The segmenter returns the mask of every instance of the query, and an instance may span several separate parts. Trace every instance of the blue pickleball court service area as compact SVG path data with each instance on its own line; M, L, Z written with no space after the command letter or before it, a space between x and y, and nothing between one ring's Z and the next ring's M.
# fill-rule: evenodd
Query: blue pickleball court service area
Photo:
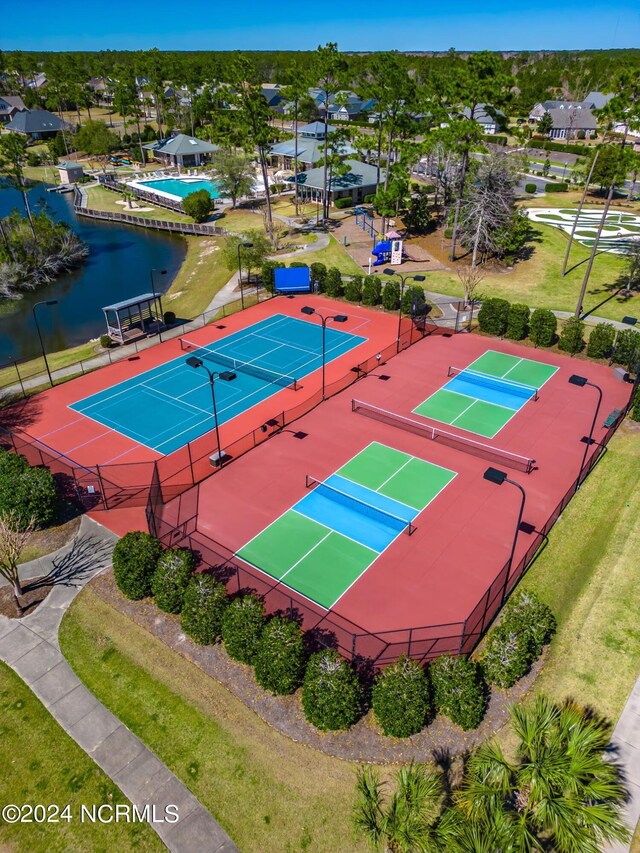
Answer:
M169 454L214 428L211 392L208 374L203 368L195 369L186 364L187 357L198 356L210 371L236 373L234 381L216 381L215 390L218 424L223 424L285 388L297 388L302 379L322 366L322 329L319 323L278 314L208 345L194 344L184 337L181 344L185 354L171 361L72 404L70 408L162 454ZM366 338L332 328L326 328L326 360L327 364L360 345Z

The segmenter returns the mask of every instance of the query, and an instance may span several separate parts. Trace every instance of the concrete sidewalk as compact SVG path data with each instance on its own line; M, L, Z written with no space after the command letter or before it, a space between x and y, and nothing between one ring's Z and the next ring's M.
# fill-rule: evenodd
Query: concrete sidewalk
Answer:
M632 836L640 819L640 676L633 688L612 735L612 743L616 751L616 760L622 768L629 797L622 814L623 819ZM621 843L617 842L604 848L605 853L627 853L630 849L630 843Z
M115 535L83 515L78 534L72 542L57 552L26 565L22 577L27 578L45 575L54 580L54 588L42 604L25 618L12 620L0 615L0 658L19 675L62 727L120 788L127 798L141 809L146 805L155 805L156 814L162 816L167 805L177 805L179 816L178 823L149 823L167 847L175 853L231 853L238 848L197 799L168 768L87 689L70 667L59 648L58 631L64 614L77 594L87 581L110 565Z

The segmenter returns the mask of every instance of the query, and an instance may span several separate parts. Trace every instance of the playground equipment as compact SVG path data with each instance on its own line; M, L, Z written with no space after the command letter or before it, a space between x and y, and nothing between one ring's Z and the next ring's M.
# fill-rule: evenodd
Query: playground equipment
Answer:
M375 240L376 234L373 216L362 208L357 207L355 211L356 225L362 228L362 230L369 234L373 240Z
M406 252L403 249L403 241L395 239L393 240L382 240L373 246L372 253L377 259L373 262L373 266L384 265L382 264L399 265L405 260L409 259Z

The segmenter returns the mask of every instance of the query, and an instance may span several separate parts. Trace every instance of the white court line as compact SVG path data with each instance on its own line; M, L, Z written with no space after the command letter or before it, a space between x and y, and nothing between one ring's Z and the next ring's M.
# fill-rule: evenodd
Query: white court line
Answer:
M412 458L415 458L409 454L409 458L389 477L375 490L376 493L394 477L407 465L408 465Z
M445 390L449 393L458 395L467 399L471 399L475 402L482 402L513 412L514 414L519 411L521 407L517 409L513 409L504 405L489 401L482 400L479 398L474 398L467 394L450 389L446 386L450 383L447 384L438 389L417 407L418 408L434 396L441 390ZM440 421L446 423L453 423L451 422ZM438 418L433 418L436 420ZM459 415L455 417L459 417Z
M54 434L69 427L82 421L82 417L78 417L70 422L52 430L45 433L41 435L41 439Z
M351 541L361 547L377 555L381 553L375 549L362 543L350 536L341 532L314 518L306 515L293 507L291 507L290 511L295 513L308 520L310 520L318 524L339 536ZM305 498L303 497L296 503L300 503Z
M506 378L507 375L520 364L524 361L524 358L520 358L516 361L517 362L511 366L506 372L507 373L502 374L499 378ZM533 386L528 386L531 387L535 387Z
M97 435L89 439L71 447L62 452L64 456L95 441L105 436L110 434L111 430L109 427L108 430Z
M141 387L153 394L156 394L166 398L173 404L179 408L181 406L186 406L204 414L210 414L209 412L199 407L182 400L179 398L173 397L158 389L143 383Z
M300 563L305 559L317 548L330 536L333 531L332 529L327 529L327 533L313 546L280 577L280 580L282 580Z

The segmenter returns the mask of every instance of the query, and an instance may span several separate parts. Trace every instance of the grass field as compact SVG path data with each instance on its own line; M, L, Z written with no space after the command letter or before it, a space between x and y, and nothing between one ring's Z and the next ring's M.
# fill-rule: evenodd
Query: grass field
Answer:
M9 824L0 821L0 849L14 853L66 853L72 851L134 850L144 853L166 849L153 831L147 824L103 824L81 823L78 817L81 805L90 806L106 803L128 803L122 793L85 753L59 726L17 675L5 663L0 663L0 733L2 740L2 772L0 776L0 801L4 804L45 804L70 805L74 819L70 822Z
M335 267L339 269L342 274L349 275L364 274L364 272L352 258L348 254L344 248L334 237L330 235L330 241L328 246L324 249L294 258L287 262L287 264L294 260L297 261L303 261L310 264L316 262L323 263L328 267Z
M637 582L637 557L640 549L640 426L627 421L610 442L609 448L554 527L548 544L522 581L520 588L534 591L552 607L559 624L558 632L551 645L548 659L536 687L560 699L571 696L584 704L591 705L616 720L638 675L640 655L640 627L637 616L640 611L640 587Z
M95 356L96 341L83 344L58 352L47 354L47 359L51 370L53 371ZM46 375L44 360L41 356L19 365L20 375L24 379L38 374L42 374L44 382L48 382ZM15 367L5 367L0 370L0 387L19 382Z
M146 218L175 222L193 222L191 218L186 216L140 200L134 200L142 209L130 208L127 204L117 203L124 201L123 195L106 189L100 186L91 186L86 189L89 208L113 212L125 213ZM144 211L145 207L152 207L151 211Z
M167 292L163 297L163 307L176 313L177 317L187 319L194 318L205 310L216 293L228 282L232 274L220 261L218 255L223 242L223 238L189 236L185 238L187 243L187 255L179 271Z
M92 691L172 769L230 834L243 853L333 853L338 850L363 851L363 847L352 841L350 815L355 776L349 763L331 759L279 735L223 687L97 597L87 588L78 596L62 623L61 648L75 670Z

